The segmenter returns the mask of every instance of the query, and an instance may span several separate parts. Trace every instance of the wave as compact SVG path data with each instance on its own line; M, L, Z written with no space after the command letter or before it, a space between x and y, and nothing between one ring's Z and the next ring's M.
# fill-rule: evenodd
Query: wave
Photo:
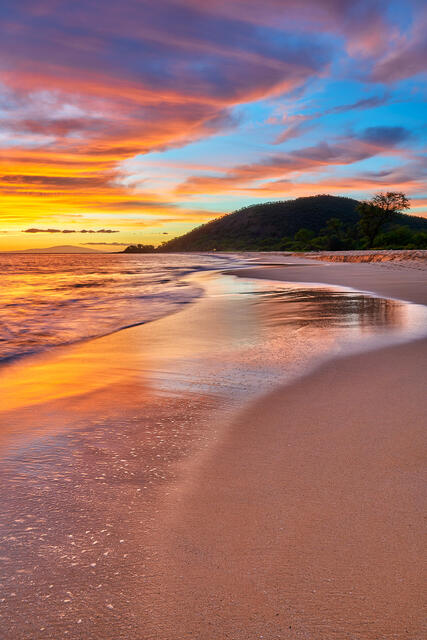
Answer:
M3 276L2 288L0 292L0 362L4 363L26 355L104 335L133 326L155 320L175 312L201 295L203 290L185 282L185 276L196 271L223 268L234 262L232 257L224 258L205 256L127 256L110 254L106 255L16 255L0 256L0 266Z

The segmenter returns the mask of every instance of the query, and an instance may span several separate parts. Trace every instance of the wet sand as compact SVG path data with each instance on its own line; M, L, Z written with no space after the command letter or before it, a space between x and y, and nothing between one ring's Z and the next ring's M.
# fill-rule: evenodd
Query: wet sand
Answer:
M208 297L163 320L9 367L2 377L2 505L2 592L0 610L3 638L126 638L162 640L240 638L380 639L425 637L421 597L421 455L426 418L425 377L427 341L422 340L361 355L338 358L271 394L258 397L287 378L286 353L296 333L307 331L307 351L300 355L303 364L329 350L333 334L298 317L283 347L280 304L272 298L255 305L241 292L228 298L214 288ZM427 304L422 275L385 275L378 265L333 265L333 272L323 263L290 259L296 266L256 268L239 272L240 276L312 282L328 282L370 290L386 295ZM346 312L350 318L356 308L367 327L372 321L400 325L403 311L398 305L362 298ZM327 296L321 299L331 317L342 306ZM306 307L314 315L325 308L317 302ZM42 386L32 384L35 372ZM350 273L345 266L363 270Z
M360 291L370 292L380 296L399 299L422 304L427 304L427 268L415 262L410 266L401 266L399 262L371 263L337 263L319 261L313 258L304 257L284 256L281 260L287 266L273 266L266 265L259 268L255 267L231 272L247 277L292 282L319 283L350 287ZM277 261L279 257L275 256L272 260Z
M337 361L299 381L267 396L241 415L216 450L196 466L186 486L172 501L179 505L163 536L161 581L164 601L151 632L165 638L236 638L373 639L408 638L420 640L426 637L423 559L425 488L426 366L427 340Z

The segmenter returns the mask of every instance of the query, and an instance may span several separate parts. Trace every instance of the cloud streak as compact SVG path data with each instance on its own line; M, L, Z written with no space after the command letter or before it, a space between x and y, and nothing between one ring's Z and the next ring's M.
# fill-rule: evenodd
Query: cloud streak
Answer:
M62 233L66 234L73 233L80 233L84 234L89 233L89 234L98 233L104 234L119 233L119 230L107 229L100 229L96 230L88 229L82 229L78 230L72 229L61 229L49 228L45 229L39 228L29 228L21 231L24 233Z
M397 147L411 137L411 133L403 127L387 127L379 126L367 128L358 134L331 142L323 142L288 152L273 154L251 164L240 165L224 171L220 174L208 176L191 176L177 187L177 194L210 193L224 192L253 187L262 181L280 178L293 178L304 172L316 172L330 167L351 165L382 154L394 154Z
M298 114L286 117L285 121L289 126L280 134L274 139L273 144L277 145L292 139L297 138L315 128L314 122L325 116L339 114L368 109L372 109L386 104L389 100L389 96L372 96L370 97L361 99L352 103L335 106L329 109L311 114Z
M80 244L85 245L89 245L96 246L94 245L101 246L118 246L122 247L128 245L128 243L118 242L86 242Z

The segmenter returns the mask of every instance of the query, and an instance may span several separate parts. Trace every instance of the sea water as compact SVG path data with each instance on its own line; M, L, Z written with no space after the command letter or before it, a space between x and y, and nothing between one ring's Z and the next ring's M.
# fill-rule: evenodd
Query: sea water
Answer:
M54 347L108 334L126 327L147 322L176 311L202 294L201 288L185 282L184 277L192 272L235 265L240 261L236 258L211 255L97 254L0 254L0 361L10 359Z

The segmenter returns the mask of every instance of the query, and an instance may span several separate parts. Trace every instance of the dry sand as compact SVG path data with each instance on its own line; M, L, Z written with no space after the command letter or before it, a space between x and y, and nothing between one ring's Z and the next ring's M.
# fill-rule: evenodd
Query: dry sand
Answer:
M30 423L35 415L46 425L61 422L68 430L37 446L31 442L2 468L6 535L3 539L5 600L1 603L2 637L15 640L41 638L168 640L278 639L343 640L424 640L427 634L422 597L422 511L425 501L422 485L423 447L425 443L427 339L332 361L303 378L256 401L231 420L217 410L222 396L186 391L174 396L155 389L156 376L138 381L110 379L81 398L72 389L37 408L10 408L9 423ZM180 359L195 368L190 356L194 338L200 347L206 326L190 309L203 309L205 322L220 326L231 341L238 307L228 309L213 298L163 321L83 345L47 362L51 380L68 369L63 360L71 359L78 374L90 378L109 374L107 362L145 338L153 351L141 371L169 369ZM403 268L395 270L374 264L334 264L284 257L292 266L256 267L240 271L239 275L265 279L338 284L427 305L426 272ZM171 359L162 361L162 339L179 327L186 338Z
M312 258L332 262L350 262L359 263L372 262L386 265L401 266L409 268L427 269L427 250L351 250L339 252L320 252L305 254L300 254Z

